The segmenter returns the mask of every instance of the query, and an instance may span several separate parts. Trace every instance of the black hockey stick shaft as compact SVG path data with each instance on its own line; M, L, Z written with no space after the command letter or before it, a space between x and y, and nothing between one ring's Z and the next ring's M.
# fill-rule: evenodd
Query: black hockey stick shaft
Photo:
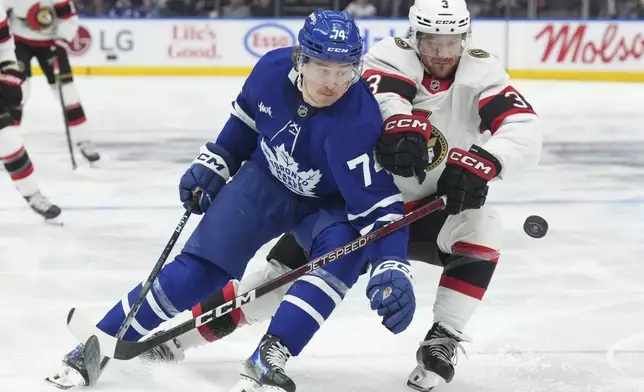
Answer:
M388 224L372 232L358 238L344 246L335 249L317 258L302 266L236 297L232 300L225 302L223 301L212 309L194 318L163 332L148 340L137 342L118 340L115 347L114 359L128 360L136 357L152 348L157 346L226 314L276 289L326 265L345 255L353 252L433 212L443 209L446 203L446 197L442 196Z
M170 239L163 250L159 258L147 279L143 284L142 288L127 315L116 334L116 339L122 339L131 325L145 298L175 245L189 218L195 205L193 204L186 209L180 221L176 227ZM109 357L105 357L101 363L101 370L106 366L109 361Z
M50 64L52 71L54 74L58 92L60 104L62 109L67 142L69 152L73 170L76 170L77 166L75 158L74 153L71 136L70 128L69 128L67 112L65 107L64 96L62 86L62 79L60 73L60 62L57 54L58 48L55 46L51 46L50 49L52 53L52 63Z

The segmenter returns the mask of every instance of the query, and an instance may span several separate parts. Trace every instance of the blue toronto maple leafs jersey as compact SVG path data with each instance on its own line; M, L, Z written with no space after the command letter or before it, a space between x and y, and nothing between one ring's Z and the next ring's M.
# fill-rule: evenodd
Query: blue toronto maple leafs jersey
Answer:
M346 210L350 223L363 235L403 215L402 197L391 176L375 162L373 150L381 133L382 119L377 102L362 79L350 87L343 97L332 106L318 109L306 104L296 84L297 73L293 68L291 57L294 48L282 48L267 53L256 65L233 104L232 114L215 143L226 150L239 163L246 160L252 160L277 179L293 193L310 198L342 197L346 204ZM408 230L403 228L376 242L369 253L374 261L385 259L406 259Z

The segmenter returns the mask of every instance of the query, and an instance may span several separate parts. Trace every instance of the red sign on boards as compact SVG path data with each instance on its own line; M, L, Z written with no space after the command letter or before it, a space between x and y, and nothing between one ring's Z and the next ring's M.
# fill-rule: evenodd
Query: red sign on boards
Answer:
M588 64L625 62L631 60L640 60L644 55L644 34L640 32L634 33L626 33L619 30L619 25L614 23L601 26L594 25L604 30L598 35L595 30L591 35L592 25L585 23L552 23L543 28L535 37L536 42L543 40L545 44L540 62L546 62L552 58L558 63L566 62Z
M77 33L73 40L67 45L68 52L73 55L81 55L87 51L90 47L92 43L92 37L88 29L81 25L78 29Z
M217 37L216 33L210 24L206 23L201 24L189 23L183 24L173 24L172 29L171 42L168 46L168 57L175 59L196 59L200 58L207 59L213 59L218 57L217 50Z

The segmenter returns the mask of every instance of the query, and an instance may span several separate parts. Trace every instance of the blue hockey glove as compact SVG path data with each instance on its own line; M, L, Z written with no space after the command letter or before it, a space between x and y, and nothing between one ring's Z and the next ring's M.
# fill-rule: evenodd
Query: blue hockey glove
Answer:
M375 267L373 271L367 287L367 295L370 301L372 310L377 310L378 315L383 317L383 325L388 329L395 334L402 332L409 326L413 318L416 305L411 273L409 264L391 260L382 262Z
M208 143L201 147L199 156L193 162L189 169L185 172L180 181L179 187L180 199L183 203L184 207L187 208L192 204L195 197L197 198L198 205L193 206L193 213L197 214L201 214L206 212L214 198L223 187L232 174L236 172L238 168L233 159L224 149L212 143Z

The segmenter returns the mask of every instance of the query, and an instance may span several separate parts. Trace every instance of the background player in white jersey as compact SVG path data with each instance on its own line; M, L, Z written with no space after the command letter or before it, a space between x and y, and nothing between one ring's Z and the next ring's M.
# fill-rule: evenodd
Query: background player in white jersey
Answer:
M18 62L23 69L27 79L23 85L23 103L17 113L18 125L22 117L22 110L28 99L30 91L31 63L32 58L36 58L44 73L56 99L60 97L52 64L56 61L59 68L65 118L73 139L82 155L90 162L98 161L100 156L90 139L88 125L78 92L74 84L72 72L66 47L75 38L79 25L79 19L72 0L5 0L9 13L11 27L15 36L16 46L16 54Z
M417 351L418 365L409 376L408 385L420 391L430 391L441 379L449 383L454 376L455 359L461 343L470 340L463 332L485 294L500 256L502 229L497 211L485 205L490 180L508 178L536 165L540 157L542 136L537 117L528 101L510 84L508 76L498 60L483 50L470 48L470 16L464 0L418 0L410 10L411 29L409 38L388 38L376 44L366 56L364 76L375 95L384 119L383 130L376 152L379 163L393 173L408 208L413 208L437 195L447 195L448 201L445 213L428 216L411 225L408 257L444 267L434 306L434 322ZM274 298L244 307L241 314L227 316L202 327L201 334L188 334L167 345L161 346L148 354L150 358L180 359L183 350L207 339L211 341L224 336L244 322L252 322L270 317L276 302ZM306 256L294 240L284 237L271 251L264 279L273 279L283 272L280 268L295 268L306 262ZM242 279L238 292L244 292L262 282L262 274L252 274ZM236 293L232 284L217 295L228 299ZM207 300L200 309L207 308Z
M14 116L22 100L21 86L24 81L24 75L18 68L14 51L14 43L4 6L0 0L0 160L11 177L16 187L34 211L47 219L52 219L58 216L61 212L60 208L50 202L40 193L38 184L35 178L33 165L25 149L18 127L15 123Z

